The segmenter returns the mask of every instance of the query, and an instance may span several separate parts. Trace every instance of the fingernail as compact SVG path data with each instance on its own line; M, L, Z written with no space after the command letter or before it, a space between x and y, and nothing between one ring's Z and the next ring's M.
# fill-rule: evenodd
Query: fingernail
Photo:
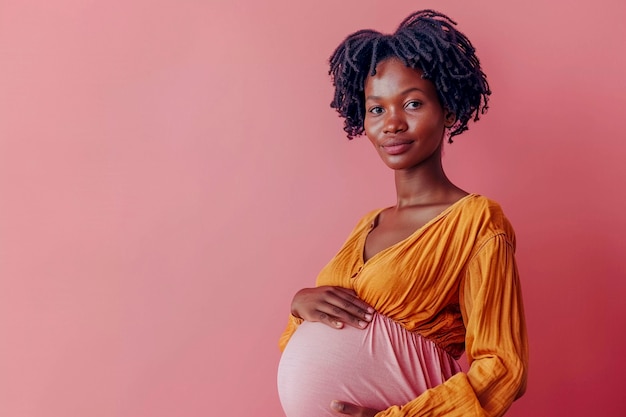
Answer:
M371 321L373 316L370 314L366 314L365 317L366 320Z
M366 327L367 323L363 321L359 321L358 323L359 327L363 328Z
M332 408L337 411L342 411L343 409L343 407L339 401L335 400L334 399L331 403L331 408Z
M367 308L367 310L369 313L373 313L375 312L374 308L370 306L370 307Z
M338 328L341 328L343 325L343 323L341 322L335 322L335 326Z

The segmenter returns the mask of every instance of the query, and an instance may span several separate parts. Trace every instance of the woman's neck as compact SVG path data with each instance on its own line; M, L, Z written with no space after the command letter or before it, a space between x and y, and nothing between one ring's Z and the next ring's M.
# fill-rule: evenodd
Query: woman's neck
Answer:
M430 164L414 168L410 170L399 170L395 171L395 182L397 197L397 202L396 207L400 208L413 206L439 204L456 201L467 193L456 186L449 180L444 171L440 159L438 163Z

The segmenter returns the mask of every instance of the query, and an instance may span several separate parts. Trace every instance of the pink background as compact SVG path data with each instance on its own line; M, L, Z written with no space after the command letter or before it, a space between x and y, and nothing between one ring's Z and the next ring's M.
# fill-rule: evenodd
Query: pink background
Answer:
M626 6L622 0L543 1L450 0L424 1L323 0L318 2L183 0L17 0L0 2L0 415L10 417L135 416L282 416L275 388L278 337L284 327L293 291L313 284L316 273L337 249L359 216L372 208L394 204L393 178L364 140L346 141L339 120L328 106L332 94L325 60L347 33L367 27L390 32L411 10L432 7L451 15L477 47L494 92L489 113L446 150L445 164L451 177L464 188L500 201L516 229L531 345L531 372L527 395L513 406L508 416L626 416L624 385L626 338L625 182Z

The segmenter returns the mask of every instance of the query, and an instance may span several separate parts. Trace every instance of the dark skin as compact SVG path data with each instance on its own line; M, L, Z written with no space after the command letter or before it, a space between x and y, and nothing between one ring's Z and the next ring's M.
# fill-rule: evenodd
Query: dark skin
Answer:
M441 106L434 84L430 81L423 79L420 71L407 67L399 60L392 58L378 63L376 75L367 77L365 84L365 106L366 114L364 124L365 133L385 164L394 171L397 202L395 206L385 209L379 216L365 243L364 260L368 260L381 251L405 239L467 194L451 182L444 173L442 162L442 147L446 129L453 126L456 117ZM347 325L362 329L367 327L372 318L373 308L357 297L354 291L339 287L326 286L301 289L294 297L292 303L292 314L305 320L321 322L335 328L340 329ZM379 411L335 399L329 406L336 414L360 417L374 417Z

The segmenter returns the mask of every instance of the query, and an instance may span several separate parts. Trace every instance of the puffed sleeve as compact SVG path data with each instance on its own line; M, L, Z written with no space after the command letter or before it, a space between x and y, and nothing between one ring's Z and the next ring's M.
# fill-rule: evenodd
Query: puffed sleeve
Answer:
M279 339L278 345L281 352L284 351L285 348L292 335L300 324L304 321L303 320L293 315L290 315L287 326Z
M469 417L478 416L495 417L503 415L515 399L525 392L527 373L528 351L522 299L517 268L514 256L514 240L503 233L487 238L469 262L460 286L460 300L462 313L466 328L466 350L470 367L467 373L456 374L444 383L427 391L414 400L402 406L393 406L377 414L376 417Z

